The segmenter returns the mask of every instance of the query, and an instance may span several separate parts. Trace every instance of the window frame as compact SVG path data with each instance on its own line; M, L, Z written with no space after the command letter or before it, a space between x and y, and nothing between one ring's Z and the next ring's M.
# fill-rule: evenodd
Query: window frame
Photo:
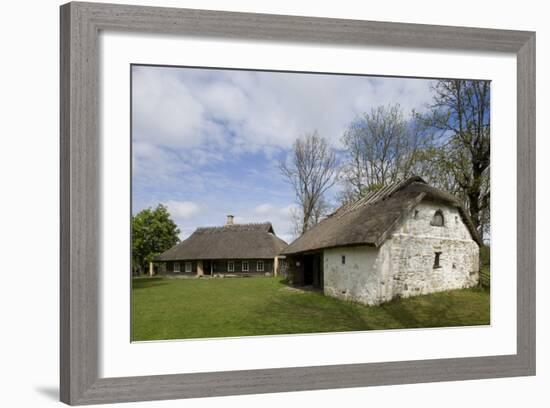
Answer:
M248 272L250 270L249 267L249 261L247 260L243 260L241 263L241 271L244 272ZM245 270L245 266L246 264L246 268Z
M229 261L227 261L227 271L230 272L235 272L235 261L231 260Z
M193 266L191 261L186 261L184 264L184 269L185 273L192 273L192 266ZM188 267L189 265L189 269Z
M181 266L180 262L174 262L173 265L173 273L181 273Z
M264 272L265 270L265 264L263 260L257 260L256 265L256 271L259 272ZM260 265L261 263L261 267L260 269Z

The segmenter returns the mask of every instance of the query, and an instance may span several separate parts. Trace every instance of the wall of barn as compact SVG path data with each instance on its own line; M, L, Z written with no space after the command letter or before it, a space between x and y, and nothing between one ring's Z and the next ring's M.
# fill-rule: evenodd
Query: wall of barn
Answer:
M476 286L479 280L479 246L472 238L457 209L453 207L439 205L436 203L422 202L408 216L391 238L383 244L384 250L390 253L390 258L381 271L382 280L386 282L385 291L382 295L382 302L397 296L406 297L448 290ZM436 211L443 213L444 225L439 227L431 224ZM436 253L439 253L439 265L435 265Z
M355 247L345 247L330 249L326 249L323 254L324 270L324 294L344 300L349 300L371 305L379 303L380 285L379 263L381 259L379 256L379 249L368 246L359 246ZM345 260L341 259L345 256Z
M479 280L479 247L472 238L457 209L428 202L422 202L411 212L396 231L378 248L367 246L335 248L324 250L324 291L326 295L370 305L374 305L391 300L396 297L406 297L475 286ZM432 225L433 216L438 209L443 214L444 226ZM439 265L435 265L436 252L440 253L439 258ZM347 258L342 264L342 256Z

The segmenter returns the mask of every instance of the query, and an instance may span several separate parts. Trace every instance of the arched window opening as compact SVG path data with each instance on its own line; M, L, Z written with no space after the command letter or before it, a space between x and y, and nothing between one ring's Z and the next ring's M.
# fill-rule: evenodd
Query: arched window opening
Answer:
M431 224L433 226L443 227L444 225L444 219L443 214L441 210L437 210L434 215L432 219Z

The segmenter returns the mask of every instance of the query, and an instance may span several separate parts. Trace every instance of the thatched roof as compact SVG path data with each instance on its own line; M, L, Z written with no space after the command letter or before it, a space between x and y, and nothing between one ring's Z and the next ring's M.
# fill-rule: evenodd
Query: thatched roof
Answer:
M199 228L188 238L158 256L155 261L214 259L253 259L272 258L279 254L288 244L276 236L270 222L255 224L237 224L214 227Z
M283 250L281 254L291 254L341 246L366 245L380 246L400 224L406 215L410 213L417 204L424 199L445 203L458 209L461 216L475 241L481 246L481 242L470 218L462 206L454 196L430 186L420 177L412 177L404 181L387 186L362 198L355 202L343 206L306 232Z

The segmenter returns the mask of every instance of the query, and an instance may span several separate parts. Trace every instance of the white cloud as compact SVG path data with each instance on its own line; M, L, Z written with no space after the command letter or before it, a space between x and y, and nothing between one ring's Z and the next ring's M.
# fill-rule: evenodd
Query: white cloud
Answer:
M209 115L223 120L227 120L236 122L241 121L246 119L249 112L249 100L242 90L234 85L226 82L217 81L217 82L210 83L203 87L200 92L200 99Z
M133 106L133 135L134 141L143 141L161 146L191 148L203 145L207 142L223 141L223 129L215 122L209 119L210 112L205 111L205 105L189 89L190 85L180 79L173 70L158 68L140 68L133 72L132 102Z
M257 206L253 210L255 214L260 216L273 214L276 210L274 205L268 203L264 203Z
M149 178L156 182L161 178L178 173L185 170L189 170L189 167L184 160L180 160L176 152L163 148L151 143L135 141L132 147L132 152L133 158L132 162L133 168L133 176L138 179L145 179Z
M384 78L312 74L188 69L184 68L136 67L133 76L135 140L177 148L204 147L211 151L217 149L234 153L254 152L266 148L288 149L295 139L303 133L317 129L321 135L338 145L343 131L356 116L379 105L399 103L407 113L412 109L423 110L431 98L430 81L418 79Z
M165 203L170 213L173 217L177 219L184 220L192 218L197 215L201 212L201 207L197 203L190 201L180 201L170 200Z

